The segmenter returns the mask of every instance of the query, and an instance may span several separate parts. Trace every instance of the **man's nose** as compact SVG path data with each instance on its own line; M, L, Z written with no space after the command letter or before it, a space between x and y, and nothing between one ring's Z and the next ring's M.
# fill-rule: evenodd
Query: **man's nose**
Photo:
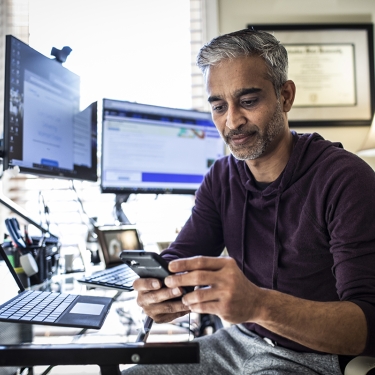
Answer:
M242 114L240 109L233 105L228 107L226 121L226 127L232 130L237 129L246 123L246 119Z

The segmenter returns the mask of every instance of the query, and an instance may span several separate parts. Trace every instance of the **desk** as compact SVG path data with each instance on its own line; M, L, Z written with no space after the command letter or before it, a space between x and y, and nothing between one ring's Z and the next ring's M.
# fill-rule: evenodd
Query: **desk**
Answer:
M101 371L101 375L121 375L119 364L132 364L199 363L199 347L197 343L189 342L184 343L172 343L128 344L83 344L47 345L18 345L0 346L1 357L0 362L0 366L8 366L29 367L41 365L80 365L95 364L99 365Z
M70 274L54 276L50 283L39 287L43 289L48 288L57 291L72 293L102 295L114 298L111 309L103 326L100 330L79 330L81 329L41 325L33 325L13 323L4 323L8 328L18 332L16 336L5 334L5 330L0 330L0 375L14 373L15 367L27 367L57 365L79 365L96 364L100 366L101 375L116 375L120 374L119 364L126 364L195 363L199 362L199 348L197 343L189 342L169 342L176 340L176 335L168 342L157 343L153 342L145 344L134 343L137 335L137 329L142 323L140 319L140 308L136 305L134 292L118 293L114 290L102 289L87 289L85 285L79 284L76 280L81 274ZM189 338L185 329L185 341Z

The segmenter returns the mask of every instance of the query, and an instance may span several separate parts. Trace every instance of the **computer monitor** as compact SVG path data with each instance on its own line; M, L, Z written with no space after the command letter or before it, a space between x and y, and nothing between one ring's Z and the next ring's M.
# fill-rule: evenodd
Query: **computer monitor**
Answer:
M103 193L127 194L132 193L161 193L194 194L212 164L225 153L224 144L212 121L210 113L197 111L156 106L109 99L103 99L102 122L101 189Z
M80 77L64 67L57 60L46 57L13 36L7 35L6 40L4 112L3 164L5 169L19 167L21 172L42 176L93 181L97 181L97 102L93 103L83 111L79 111L80 103Z

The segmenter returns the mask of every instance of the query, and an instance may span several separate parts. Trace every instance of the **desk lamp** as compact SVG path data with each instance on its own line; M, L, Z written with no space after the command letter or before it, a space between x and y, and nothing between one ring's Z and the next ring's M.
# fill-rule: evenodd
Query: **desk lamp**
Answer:
M373 119L369 132L361 148L357 151L357 155L361 157L375 157L375 117L374 115Z

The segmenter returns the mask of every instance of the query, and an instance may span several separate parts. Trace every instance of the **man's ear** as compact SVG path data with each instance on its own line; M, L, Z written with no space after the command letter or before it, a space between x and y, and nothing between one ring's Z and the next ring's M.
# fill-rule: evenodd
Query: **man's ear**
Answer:
M289 112L291 109L294 101L296 90L296 88L294 82L290 80L289 80L284 83L284 84L281 89L281 96L280 96L283 112Z

